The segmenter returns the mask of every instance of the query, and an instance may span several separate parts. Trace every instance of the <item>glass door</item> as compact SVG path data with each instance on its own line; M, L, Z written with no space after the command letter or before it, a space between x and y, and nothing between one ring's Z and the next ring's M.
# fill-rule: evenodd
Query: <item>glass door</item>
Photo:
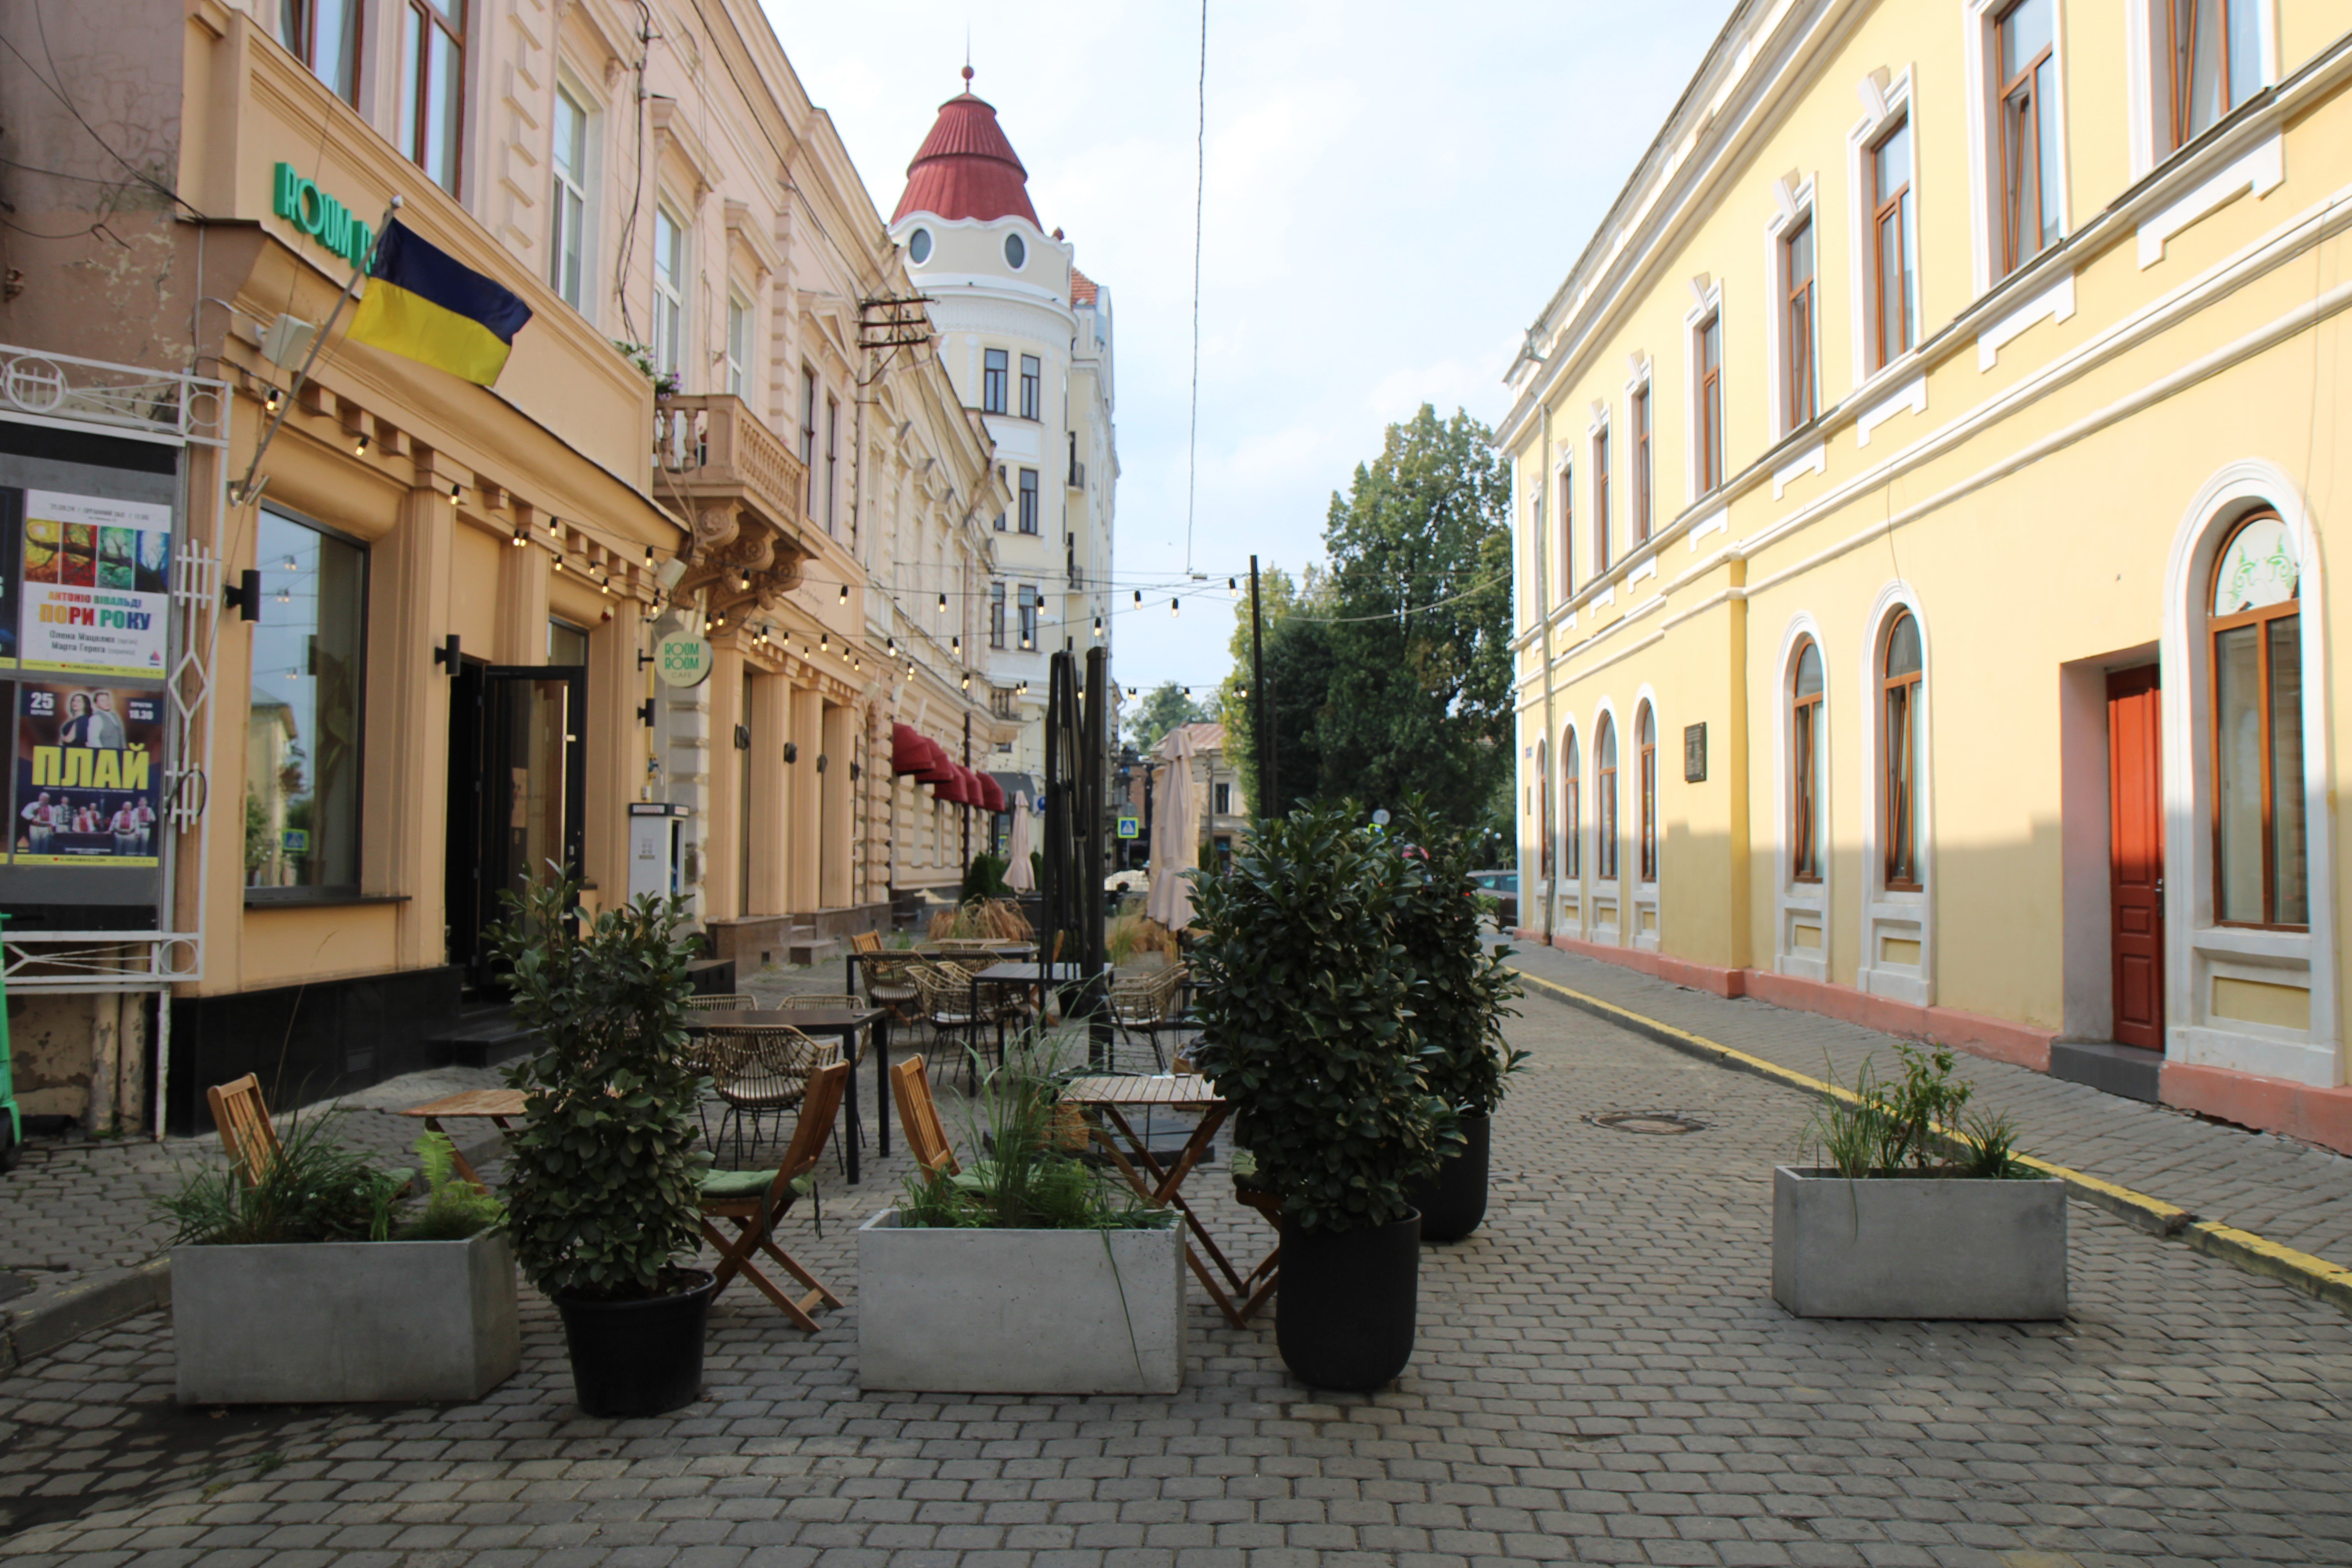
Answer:
M474 667L466 669L454 698L450 830L449 957L466 965L469 984L493 984L487 933L507 916L504 894L522 895L533 881L561 874L579 877L583 864L587 670L583 667Z

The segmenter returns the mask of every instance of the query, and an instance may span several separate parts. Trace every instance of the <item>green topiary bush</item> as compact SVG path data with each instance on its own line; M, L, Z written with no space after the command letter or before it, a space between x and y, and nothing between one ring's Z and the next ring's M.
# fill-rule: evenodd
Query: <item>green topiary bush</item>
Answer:
M698 1248L698 1182L709 1161L695 1109L699 1075L684 1058L688 963L697 953L682 900L646 897L588 919L577 905L578 884L567 879L537 884L520 900L509 895L510 916L492 935L513 991L516 1018L538 1035L539 1048L507 1069L509 1085L527 1091L524 1124L509 1142L504 1191L517 1258L524 1273L545 1292L601 1300L634 1300L671 1293L689 1283L674 1260Z
M1429 1089L1462 1115L1490 1115L1504 1098L1507 1076L1523 1068L1528 1053L1512 1050L1503 1038L1502 1019L1517 1013L1508 1004L1523 992L1519 977L1506 963L1507 946L1487 947L1481 933L1482 911L1472 875L1474 852L1467 834L1441 823L1416 796L1398 815L1402 835L1414 847L1404 858L1404 876L1397 906L1396 936L1417 981L1412 1018L1426 1050Z
M1192 1058L1236 1110L1238 1133L1255 1158L1254 1184L1280 1194L1285 1214L1304 1228L1345 1231L1391 1225L1411 1214L1406 1184L1433 1175L1441 1158L1460 1143L1453 1109L1431 1092L1425 1076L1429 1055L1409 1021L1415 982L1394 934L1405 871L1394 846L1365 826L1353 803L1297 808L1286 817L1258 822L1222 876L1194 872L1196 1004L1204 1029Z

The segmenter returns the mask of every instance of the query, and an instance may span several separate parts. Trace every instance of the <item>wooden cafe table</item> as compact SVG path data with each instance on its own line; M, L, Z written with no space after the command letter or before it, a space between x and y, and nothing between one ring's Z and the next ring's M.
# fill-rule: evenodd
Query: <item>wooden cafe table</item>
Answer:
M503 1133L525 1114L526 1091L509 1089L488 1089L466 1091L401 1110L401 1116L423 1119L427 1129L441 1133L443 1121L473 1118L488 1119ZM489 1189L451 1138L455 1173L483 1192Z
M1204 1155L1231 1109L1201 1074L1091 1076L1075 1079L1063 1090L1063 1100L1097 1119L1097 1135L1137 1193L1153 1205L1178 1208L1192 1234L1186 1245L1187 1262L1229 1322L1240 1328L1272 1299L1278 1275L1279 1244L1244 1275L1229 1260L1181 1194L1183 1184ZM1201 1111L1200 1122L1172 1163L1163 1167L1129 1121L1126 1113L1149 1108ZM1214 1275L1202 1259L1203 1252L1217 1268Z

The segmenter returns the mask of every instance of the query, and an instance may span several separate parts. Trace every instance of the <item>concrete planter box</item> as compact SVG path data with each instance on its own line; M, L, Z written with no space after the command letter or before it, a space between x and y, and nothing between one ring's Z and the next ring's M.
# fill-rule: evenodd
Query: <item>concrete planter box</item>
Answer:
M929 1392L1051 1394L1173 1393L1181 1386L1185 1363L1184 1231L1181 1223L1153 1230L978 1230L902 1226L895 1208L876 1215L858 1230L858 1382L861 1388Z
M179 1401L184 1404L471 1401L515 1373L520 1354L516 1262L509 1237L499 1232L460 1241L331 1243L178 1247L172 1252L172 1300Z
M1774 1176L1773 1298L1800 1317L2031 1321L2063 1318L2067 1309L2067 1227L2063 1184L2055 1179L1991 1180L1963 1177L1870 1177L1850 1180L1830 1170L1780 1167Z

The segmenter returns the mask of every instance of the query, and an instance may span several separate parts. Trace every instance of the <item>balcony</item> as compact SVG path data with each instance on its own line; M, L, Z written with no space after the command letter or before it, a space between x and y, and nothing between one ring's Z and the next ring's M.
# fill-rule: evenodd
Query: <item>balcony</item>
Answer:
M770 609L801 582L804 563L819 552L805 532L806 468L742 401L730 394L663 396L656 403L655 453L656 497L690 516L692 531L680 592L710 585L715 607L724 612L752 599Z
M1066 484L1069 489L1084 491L1087 483L1086 465L1074 458L1070 460Z

